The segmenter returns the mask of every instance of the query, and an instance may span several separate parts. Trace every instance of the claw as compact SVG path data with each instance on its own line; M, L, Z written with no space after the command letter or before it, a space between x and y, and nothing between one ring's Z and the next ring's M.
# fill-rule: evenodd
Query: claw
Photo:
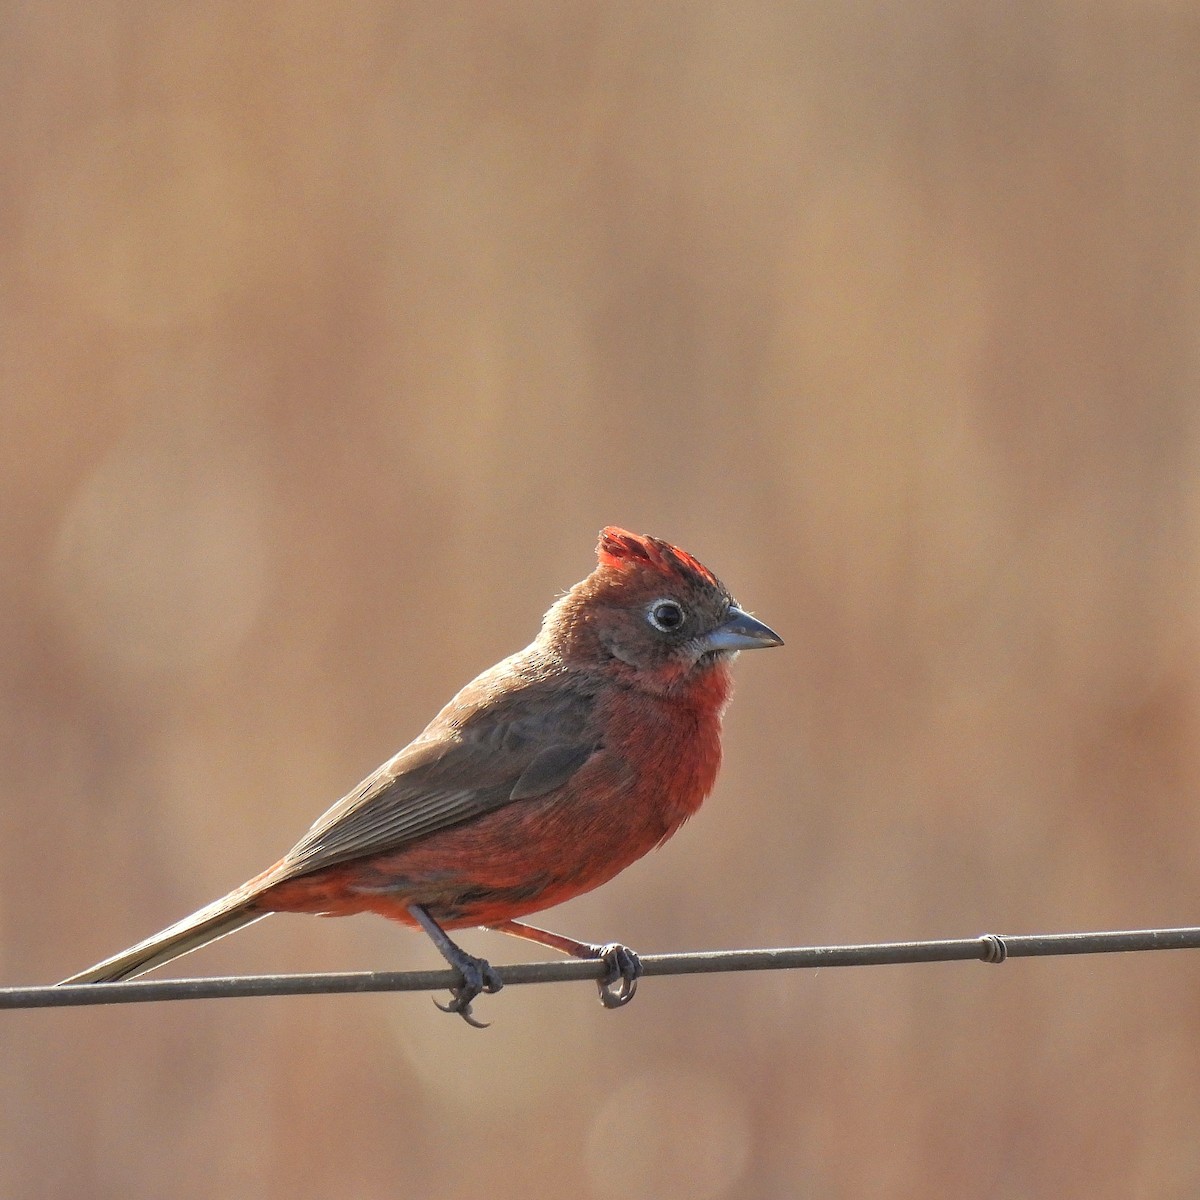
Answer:
M603 959L607 967L606 973L598 982L600 1000L604 1007L611 1009L619 1008L630 1002L636 993L638 980L642 974L643 968L639 956L629 948L619 943L610 943L597 948L596 957Z
M452 991L453 998L450 1003L444 1005L435 998L430 997L436 1008L445 1013L457 1013L469 1025L474 1028L483 1029L490 1027L490 1023L480 1021L473 1016L470 998L466 1000L462 989L456 989Z
M457 1014L468 1024L476 1028L487 1028L489 1024L477 1020L472 1014L472 1002L481 993L493 994L503 988L503 981L497 971L486 960L463 953L453 964L463 976L463 984L451 990L452 1000L444 1005L434 999L434 1005L444 1012Z

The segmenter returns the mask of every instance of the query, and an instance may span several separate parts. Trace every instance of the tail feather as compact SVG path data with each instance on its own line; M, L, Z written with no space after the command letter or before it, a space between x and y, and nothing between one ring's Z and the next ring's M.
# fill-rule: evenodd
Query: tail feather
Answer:
M136 976L199 948L263 918L271 913L249 908L250 899L243 888L207 906L147 939L60 982L64 984L111 982Z

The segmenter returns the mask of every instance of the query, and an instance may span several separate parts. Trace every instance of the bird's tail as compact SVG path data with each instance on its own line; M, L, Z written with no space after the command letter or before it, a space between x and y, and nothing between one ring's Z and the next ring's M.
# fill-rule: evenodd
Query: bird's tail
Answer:
M256 879L149 938L61 982L65 984L112 982L142 974L263 918L271 913L253 907L253 900L260 888Z

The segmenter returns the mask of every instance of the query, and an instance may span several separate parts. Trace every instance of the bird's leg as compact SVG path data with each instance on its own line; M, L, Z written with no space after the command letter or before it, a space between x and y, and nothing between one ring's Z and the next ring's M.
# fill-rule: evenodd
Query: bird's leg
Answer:
M448 964L460 973L464 982L452 990L453 999L447 1006L433 1001L443 1011L456 1013L475 1028L487 1028L486 1024L475 1019L472 1014L472 1002L481 992L496 993L503 987L503 982L497 971L486 960L468 954L452 940L424 907L415 904L407 906L409 912L431 939Z
M601 1003L608 1008L621 1007L633 998L643 969L639 956L629 948L619 943L598 944L583 942L515 920L507 920L485 926L492 930L509 934L547 946L571 956L588 960L603 960L607 968L605 975L598 981Z

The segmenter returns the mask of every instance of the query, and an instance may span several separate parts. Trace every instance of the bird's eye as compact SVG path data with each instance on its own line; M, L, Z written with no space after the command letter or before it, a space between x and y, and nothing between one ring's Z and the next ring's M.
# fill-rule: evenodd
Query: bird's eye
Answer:
M675 601L663 599L653 602L648 609L647 618L650 624L656 629L662 632L671 632L679 628L685 620L685 614L683 608Z

